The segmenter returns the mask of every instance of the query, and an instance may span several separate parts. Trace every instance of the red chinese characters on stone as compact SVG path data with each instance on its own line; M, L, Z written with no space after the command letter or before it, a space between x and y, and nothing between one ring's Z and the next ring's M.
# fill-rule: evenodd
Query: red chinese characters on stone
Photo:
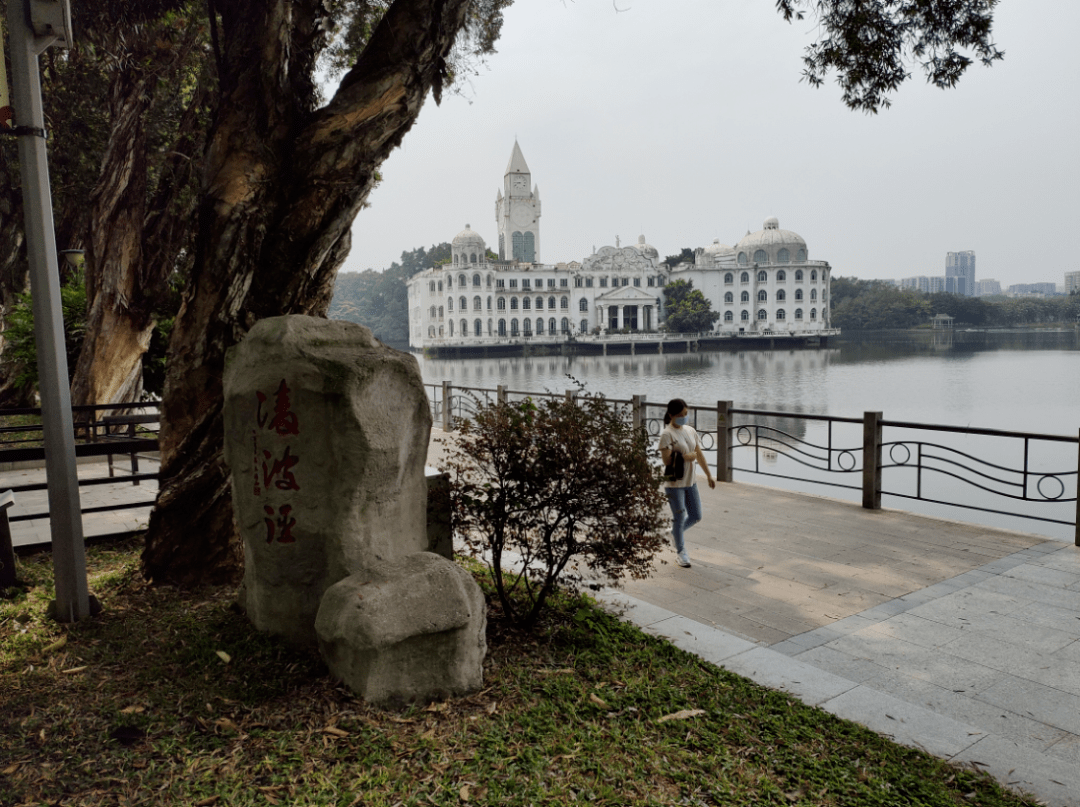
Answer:
M291 410L290 389L283 378L275 391L272 410L267 405L269 398L264 392L257 391L256 429L252 429L253 451L253 483L254 495L259 498L275 489L284 491L301 490L293 470L301 462L299 457L292 454L290 445L286 445L280 458L271 450L260 444L259 433L270 431L280 437L299 436L300 423L297 414ZM263 508L267 543L293 543L297 540L293 532L298 520L291 516L292 505L286 504L276 507L266 504Z
M256 392L258 403L257 420L259 428L266 428L275 432L280 436L299 435L299 422L296 414L290 410L290 391L284 378L280 383L275 394L275 400L272 418L269 413L263 413L263 405L267 400L267 396L260 391ZM269 418L269 426L266 425Z
M290 517L292 505L283 505L276 510L272 506L266 505L263 510L269 517L263 518L267 531L267 543L273 543L276 537L277 543L293 543L297 540L291 531L296 524L296 519Z

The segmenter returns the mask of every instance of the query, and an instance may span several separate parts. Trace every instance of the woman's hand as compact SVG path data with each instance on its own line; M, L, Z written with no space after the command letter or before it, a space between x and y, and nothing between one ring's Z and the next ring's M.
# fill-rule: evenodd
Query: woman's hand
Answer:
M708 480L708 484L711 489L715 489L716 483L715 479L709 476Z

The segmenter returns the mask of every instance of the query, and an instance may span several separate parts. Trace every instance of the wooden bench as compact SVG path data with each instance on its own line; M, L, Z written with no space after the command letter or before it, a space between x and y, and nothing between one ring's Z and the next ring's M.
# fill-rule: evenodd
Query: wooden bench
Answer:
M159 423L159 416L156 412L152 414L140 414L108 416L99 421L105 426L105 435L96 438L105 441L116 440L130 440L136 438L137 426L141 424ZM132 475L137 477L139 470L138 463L140 456L137 452L130 453ZM113 478L115 474L114 468L113 453L109 453L107 457L109 477ZM127 427L119 433L112 430L118 427ZM139 478L132 479L134 485L140 485ZM151 457L142 457L149 460Z

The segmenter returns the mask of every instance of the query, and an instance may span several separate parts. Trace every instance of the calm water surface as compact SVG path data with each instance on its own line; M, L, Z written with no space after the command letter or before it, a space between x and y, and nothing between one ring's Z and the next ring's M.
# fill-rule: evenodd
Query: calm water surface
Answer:
M658 404L679 396L694 404L713 407L718 400L732 400L736 407L860 418L864 411L881 411L887 420L1076 436L1080 427L1080 331L1030 333L972 332L862 335L831 340L828 348L655 355L440 360L419 358L425 384L449 381L456 386L492 388L501 383L513 390L561 392L573 386L568 374L609 398L628 399L637 393ZM1070 539L1073 528L887 497L884 506ZM1006 467L1023 467L1023 446L1018 440L1007 446L984 437L949 444ZM1029 467L1050 472L1077 469L1076 444L1029 452ZM736 478L774 486L812 491L855 500L857 494L832 488L736 474ZM967 487L941 476L934 484L939 498L950 501ZM799 438L825 443L824 427L799 422ZM981 497L977 490L975 504L996 509L1014 509L1013 504ZM1073 520L1076 505L1041 505L1058 511L1051 517ZM853 432L833 436L856 446L860 438ZM1075 476L1068 480L1066 496L1075 496ZM793 472L782 456L774 469ZM736 467L747 464L736 456Z

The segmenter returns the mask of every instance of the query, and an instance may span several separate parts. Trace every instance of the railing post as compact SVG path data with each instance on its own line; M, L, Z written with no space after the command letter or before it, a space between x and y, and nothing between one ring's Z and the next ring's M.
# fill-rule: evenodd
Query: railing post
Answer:
M1078 472L1077 481L1077 498L1074 529L1074 545L1080 547L1080 441L1078 441L1078 449L1077 468ZM1077 320L1080 321L1080 316Z
M881 492L882 416L882 412L865 412L863 426L863 495L862 506L866 509L876 510L881 508Z
M648 396L642 395L634 395L632 398L632 417L634 430L643 429L647 428L646 401Z
M496 394L496 400L499 405L505 405L507 402L507 390L506 385L497 385Z
M14 493L9 490L0 494L0 588L14 586L16 582L15 561L12 539L8 517L8 509L14 505Z
M575 388L574 390L566 390L565 395L566 401L572 403L576 402L578 396L578 392Z
M730 430L730 411L733 407L733 401L717 401L717 441L716 480L720 482L733 482L732 463L732 434Z
M442 383L442 431L447 432L452 431L452 417L451 410L452 386L450 382L444 380Z

